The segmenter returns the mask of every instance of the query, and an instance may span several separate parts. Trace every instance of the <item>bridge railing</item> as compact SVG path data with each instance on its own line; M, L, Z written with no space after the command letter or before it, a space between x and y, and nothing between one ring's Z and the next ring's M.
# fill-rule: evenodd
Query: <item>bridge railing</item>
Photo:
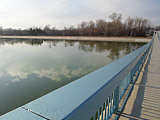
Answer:
M160 41L160 31L157 31L157 36Z
M152 45L152 41L147 44L124 57L115 61L108 65L95 71L69 84L50 93L21 107L22 108L29 111L36 115L38 115L49 120L105 120L110 118L114 112L118 110L122 110L124 105L120 109L119 106L120 101L128 89L131 83L133 86L139 74L143 64L147 56ZM128 97L133 88L132 86L128 93ZM10 112L6 115L9 116ZM16 111L14 114L16 115ZM17 116L19 115L21 114L17 114ZM5 119L5 114L4 117Z

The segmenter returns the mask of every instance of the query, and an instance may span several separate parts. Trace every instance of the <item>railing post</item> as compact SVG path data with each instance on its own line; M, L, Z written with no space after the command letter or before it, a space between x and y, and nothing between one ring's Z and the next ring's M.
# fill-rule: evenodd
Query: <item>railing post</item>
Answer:
M115 97L114 96L115 103L115 110L119 109L118 108L119 102L119 87L118 85L115 91L115 95L114 93Z
M107 107L108 103L107 105L108 101L107 103L108 99L105 103L105 113L104 120L106 120L107 116L107 109L106 111Z
M108 109L107 116L107 120L109 119L110 115L110 98L109 96L107 103L108 101Z

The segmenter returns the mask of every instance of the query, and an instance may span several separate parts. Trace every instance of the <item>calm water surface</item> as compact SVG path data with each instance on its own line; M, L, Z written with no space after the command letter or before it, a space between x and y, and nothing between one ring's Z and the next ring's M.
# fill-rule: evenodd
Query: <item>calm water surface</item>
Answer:
M93 42L71 41L44 40L30 40L0 39L0 115L4 114L4 113L24 104L50 92L87 74L101 67L110 63L114 60L119 58L129 53L135 49L143 45L144 44L128 43L102 42Z

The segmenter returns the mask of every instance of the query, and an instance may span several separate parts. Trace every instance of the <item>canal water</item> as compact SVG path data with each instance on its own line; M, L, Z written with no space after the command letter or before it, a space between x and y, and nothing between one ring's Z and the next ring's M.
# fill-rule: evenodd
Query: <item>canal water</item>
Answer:
M20 106L44 95L77 79L103 66L108 64L117 59L127 54L140 47L145 44L135 43L97 42L76 41L46 40L9 39L0 39L0 115L1 115Z

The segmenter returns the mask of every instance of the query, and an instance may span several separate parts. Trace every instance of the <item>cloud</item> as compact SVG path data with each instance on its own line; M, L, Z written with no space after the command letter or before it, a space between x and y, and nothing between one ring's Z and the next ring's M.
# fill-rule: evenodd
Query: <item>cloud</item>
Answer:
M0 24L4 26L5 27L17 27L15 28L23 27L25 28L33 26L43 26L46 24L50 24L59 28L63 28L64 26L75 25L82 21L90 20L94 19L93 20L101 18L107 19L108 15L109 15L113 12L117 12L121 13L125 16L123 17L132 16L137 16L144 17L148 18L152 20L154 24L159 24L160 19L159 15L160 11L160 6L159 8L160 1L158 0L125 0L92 0L56 0L13 0L15 1L7 0L1 0L0 11Z
M51 79L51 80L55 80L59 81L60 80L59 75L59 73L52 68L48 69L45 69L35 70L31 73L29 74L36 74L37 76L37 77L41 78L45 77Z

